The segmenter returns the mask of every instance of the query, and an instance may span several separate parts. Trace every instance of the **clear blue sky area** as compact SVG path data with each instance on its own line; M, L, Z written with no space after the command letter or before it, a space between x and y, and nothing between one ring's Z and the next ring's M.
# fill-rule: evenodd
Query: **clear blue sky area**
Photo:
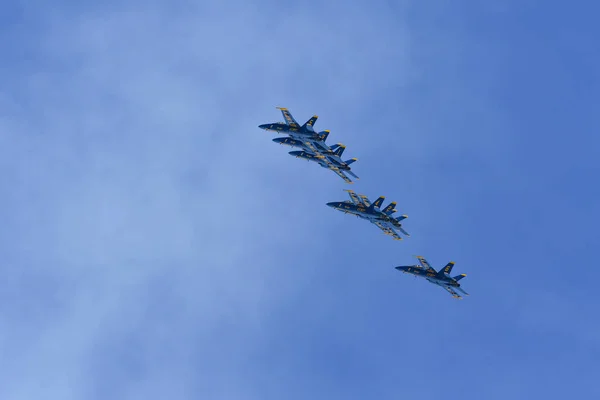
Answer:
M182 399L283 400L600 399L600 324L597 287L600 151L600 88L599 5L593 2L519 1L221 1L135 0L115 2L13 2L4 6L0 22L0 224L0 398L9 400ZM358 158L352 169L362 179L349 186L333 173L287 154L291 149L271 142L276 134L258 129L259 124L282 120L276 106L287 107L301 124L317 113L317 130L331 129L329 142L346 144L345 158ZM396 203L410 237L397 243L367 222L326 207L326 202L346 200L348 187L373 199L381 195ZM454 272L468 274L461 286L472 295L459 302L439 287L395 271L394 266L414 264L414 255L424 255L436 270L454 260Z

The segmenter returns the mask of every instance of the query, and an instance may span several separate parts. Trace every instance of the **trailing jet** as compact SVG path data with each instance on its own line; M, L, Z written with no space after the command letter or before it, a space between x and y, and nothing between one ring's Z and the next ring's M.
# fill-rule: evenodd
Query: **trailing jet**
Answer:
M329 148L332 150L328 152L321 152L317 150L317 152L305 151L293 151L288 153L297 158L302 158L311 161L317 162L322 167L331 170L343 179L346 183L354 183L346 174L350 175L356 179L360 178L351 171L350 164L354 163L358 159L354 158L344 161L340 158L346 147L341 144L337 144Z
M395 230L398 230L407 236L411 236L402 227L400 221L406 219L408 215L402 215L396 218L391 215L396 212L395 207L397 202L392 202L382 210L380 209L385 197L379 197L376 201L371 204L368 198L363 195L358 195L351 190L344 190L349 193L351 201L335 202L327 203L327 206L334 208L345 213L349 213L370 221L382 230L387 235L391 236L396 240L403 240Z
M335 150L344 144L339 143L332 146L327 145L325 141L328 136L330 131L327 130L320 133L320 137L318 139L308 138L301 140L292 139L291 137L277 138L273 139L273 142L283 145L300 148L304 151L308 152L317 156L321 156L325 154L333 155ZM318 158L324 158L323 156Z
M462 274L452 277L450 275L452 269L455 263L454 262L450 262L443 268L439 271L435 271L429 264L423 256L416 256L421 266L413 265L415 266L401 266L395 267L397 270L427 279L430 282L439 286L440 286L450 293L454 298L461 299L463 298L456 292L459 291L465 295L469 295L459 286L461 285L457 282L466 276L466 274Z

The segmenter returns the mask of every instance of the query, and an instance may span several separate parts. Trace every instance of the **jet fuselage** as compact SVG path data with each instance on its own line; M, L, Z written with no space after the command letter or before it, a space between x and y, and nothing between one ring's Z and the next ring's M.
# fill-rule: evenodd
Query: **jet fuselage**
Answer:
M259 125L259 129L270 130L280 132L284 132L292 134L308 135L311 136L315 134L315 132L312 126L302 127L297 127L291 126L285 123L270 123L266 124Z
M412 267L395 267L400 271L424 278L430 282L441 286L460 287L460 285L457 281L446 275L442 273L438 273L432 270L427 270L414 266Z
M281 145L286 145L292 147L300 148L306 151L313 153L315 151L310 148L310 144L319 154L314 154L315 158L322 158L326 155L330 155L333 154L333 150L322 141L316 141L311 138L304 138L301 140L294 139L290 137L286 137L282 138L278 138L272 139L272 141ZM302 151L297 151L289 153L295 156L302 153ZM307 141L308 143L304 142Z
M344 212L353 214L365 219L373 221L380 221L389 223L396 227L400 227L401 225L397 220L386 214L380 211L374 210L370 210L364 205L359 205L352 203L343 201L345 202L333 202L327 203L327 206L331 207Z

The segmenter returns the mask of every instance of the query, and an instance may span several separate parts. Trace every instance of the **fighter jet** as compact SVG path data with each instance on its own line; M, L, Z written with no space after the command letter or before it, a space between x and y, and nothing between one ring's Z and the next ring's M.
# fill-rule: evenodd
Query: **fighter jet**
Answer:
M276 107L282 112L285 122L270 123L259 125L261 129L274 131L287 134L293 139L303 142L306 139L322 140L323 141L327 138L329 131L315 132L313 126L319 117L315 115L308 120L304 125L300 126L298 122L293 117L287 108Z
M461 285L457 282L466 276L466 274L462 274L452 277L449 275L455 263L454 262L450 262L443 268L439 271L435 271L429 264L423 256L416 256L422 266L412 265L414 266L401 266L395 267L397 270L427 279L430 282L443 288L451 294L454 298L461 299L463 298L456 292L459 291L465 295L469 295L459 286Z
M310 138L306 138L302 140L297 140L290 137L278 138L273 139L272 141L281 145L286 145L292 147L300 148L304 151L313 154L317 156L321 156L326 154L333 155L335 150L339 147L344 145L340 143L330 146L325 143L330 131L327 130L320 133L318 139ZM323 156L318 158L324 158Z
M344 161L340 158L346 147L341 144L337 144L331 147L332 151L326 152L322 152L318 150L316 152L308 151L293 151L288 153L297 158L302 158L311 161L317 162L322 167L331 170L343 179L346 183L354 183L346 174L350 175L356 179L360 178L351 171L350 164L354 163L358 159L354 158Z
M348 173L357 179L359 178L350 171L349 165L358 159L343 161L339 158L346 147L340 143L330 147L325 143L330 131L315 132L313 126L319 116L314 115L302 126L295 120L287 108L277 107L281 111L286 122L282 122L259 125L260 129L271 130L289 135L288 137L272 139L275 142L284 145L301 148L303 151L294 151L289 153L296 157L318 162L323 167L332 170L345 181L348 183L353 183L342 171Z
M402 227L400 221L405 219L408 215L402 215L396 218L391 215L396 212L396 202L392 202L382 210L380 210L385 197L381 196L376 201L371 204L368 198L364 195L358 195L351 190L344 190L349 193L351 201L333 202L327 203L327 206L334 208L345 213L353 214L360 218L368 220L377 226L387 235L391 236L396 240L403 240L395 230L398 230L407 236L411 236Z

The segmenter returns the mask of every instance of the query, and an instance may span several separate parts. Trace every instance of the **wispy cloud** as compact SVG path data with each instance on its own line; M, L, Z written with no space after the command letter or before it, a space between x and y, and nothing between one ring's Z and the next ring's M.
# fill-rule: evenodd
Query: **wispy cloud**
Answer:
M282 279L280 270L297 264L281 265L301 248L313 246L324 238L304 211L321 205L311 197L338 179L312 165L303 170L256 127L261 122L280 119L274 105L290 106L299 120L321 111L331 123L355 111L391 78L382 78L402 60L405 43L392 16L352 6L342 10L328 5L281 10L281 5L234 2L209 5L134 2L120 6L70 10L67 5L29 15L32 20L47 12L39 28L22 40L28 53L35 56L24 69L15 64L5 77L13 89L3 100L8 112L3 121L2 163L5 171L3 209L5 237L2 246L7 261L1 268L8 284L2 295L3 325L12 327L3 334L2 397L11 399L150 398L264 398L265 393L255 381L265 373L253 356L264 343L265 332L275 329L269 314L300 287Z
M564 137L565 125L591 131L594 78L582 65L573 66L580 76L590 76L585 88L566 73L556 56L568 54L556 38L560 30L540 23L529 2L468 8L441 3L282 3L133 1L119 4L20 4L2 26L0 48L3 54L0 130L0 241L2 284L0 288L0 397L4 399L159 398L168 397L225 399L388 398L434 399L454 393L464 398L530 398L592 393L598 328L589 299L598 273L589 264L593 248L595 136L577 143ZM331 141L346 143L348 157L358 157L356 191L397 201L412 237L397 244L368 224L328 209L323 203L345 197L342 180L317 166L293 159L256 125L281 119L275 106L288 106L300 122L318 113L318 129L331 129ZM453 259L468 276L465 286L472 298L457 303L432 285L398 276L392 267L409 261L414 253L423 253L435 267ZM548 89L580 88L581 97L552 96ZM558 57L596 64L578 46L578 57ZM557 222L574 237L557 236Z

